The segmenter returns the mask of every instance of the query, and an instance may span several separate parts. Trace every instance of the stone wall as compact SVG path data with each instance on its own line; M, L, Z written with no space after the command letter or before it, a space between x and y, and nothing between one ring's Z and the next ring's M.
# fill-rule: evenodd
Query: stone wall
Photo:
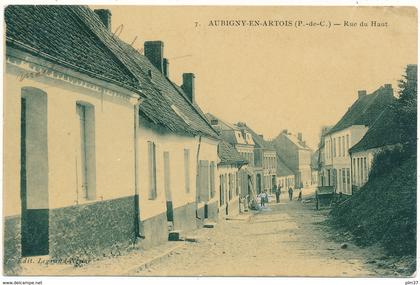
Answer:
M57 209L50 209L49 241L50 243L50 256L53 258L74 257L87 258L94 257L99 254L101 255L118 251L119 249L135 242L137 229L136 218L135 196L131 196L117 199L98 202L90 204L80 205Z
M16 275L19 271L20 266L19 262L21 257L21 216L14 216L12 217L6 217L4 220L4 234L3 238L4 242L3 269L4 275Z

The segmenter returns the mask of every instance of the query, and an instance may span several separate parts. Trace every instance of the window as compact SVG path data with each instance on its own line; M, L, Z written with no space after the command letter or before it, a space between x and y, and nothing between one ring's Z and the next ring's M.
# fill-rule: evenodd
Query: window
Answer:
M210 196L212 199L215 195L215 162L212 161L210 164Z
M342 155L343 157L346 156L345 142L345 138L346 137L342 136Z
M342 176L343 192L346 193L347 193L348 189L347 188L346 173L346 169L342 169Z
M350 195L352 191L351 190L350 174L350 170L351 169L347 168L347 186L348 192Z
M334 138L333 141L333 155L335 158L337 153L336 152L336 138Z
M157 198L157 191L156 170L156 146L154 142L152 142L148 141L148 158L149 178L149 193L148 198L149 200L153 200Z
M342 155L342 150L341 137L339 137L338 140L339 155L340 158Z
M96 181L95 172L96 168L95 155L95 132L94 109L92 105L77 103L76 106L76 111L79 121L79 135L78 137L79 141L77 153L78 153L77 166L77 173L79 190L81 190L83 197L88 200L92 200L96 199L96 192L95 185Z
M189 149L184 149L184 179L185 191L186 193L190 193L190 153Z
M341 169L338 170L337 184L337 188L339 191L339 193L342 192L341 187L341 182L340 184L341 178Z
M363 169L365 174L364 175L364 182L368 181L367 180L368 175L367 174L367 168L366 157L364 157L363 160Z
M346 156L348 153L348 151L350 147L349 142L349 136L347 133L346 138Z

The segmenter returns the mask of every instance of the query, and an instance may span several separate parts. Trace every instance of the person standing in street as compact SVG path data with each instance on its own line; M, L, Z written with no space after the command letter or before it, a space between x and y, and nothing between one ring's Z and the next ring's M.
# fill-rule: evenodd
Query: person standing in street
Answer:
M278 188L274 183L273 188L273 192L275 193L276 197L276 203L280 203L280 191L281 187L279 184Z
M288 192L289 196L289 200L292 201L293 195L293 189L290 187L289 186Z
M260 194L261 206L262 207L264 207L268 196L267 195L266 190L265 190Z
M274 193L276 196L276 201L277 203L279 202L278 193L277 195L278 189L276 185L277 184L273 184L273 186L271 190L271 193Z

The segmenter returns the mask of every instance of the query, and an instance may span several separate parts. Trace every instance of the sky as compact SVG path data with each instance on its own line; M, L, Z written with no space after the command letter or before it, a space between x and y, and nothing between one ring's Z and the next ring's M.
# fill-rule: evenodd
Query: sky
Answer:
M164 42L164 56L169 59L169 78L177 84L182 84L182 73L191 72L195 74L196 100L204 112L209 112L230 123L242 121L268 139L275 137L285 128L294 133L302 132L307 144L315 149L319 142L320 127L335 124L357 98L357 90L366 90L369 94L386 83L391 83L397 92L397 82L401 78L407 64L417 63L417 13L415 8L353 7L279 7L167 6L91 6L91 8L106 8L112 11L112 31L118 31L120 38L141 50L145 40L160 40ZM277 26L220 26L220 20L269 21L276 21ZM327 26L302 26L309 22L317 23L321 22ZM384 25L372 27L372 21ZM364 21L368 26L359 26Z

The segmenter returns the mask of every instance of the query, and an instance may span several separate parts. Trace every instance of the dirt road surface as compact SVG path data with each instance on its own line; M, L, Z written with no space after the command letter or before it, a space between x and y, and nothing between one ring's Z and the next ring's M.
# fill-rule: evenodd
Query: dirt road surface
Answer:
M241 220L222 220L212 229L200 229L195 233L198 238L198 242L186 244L175 251L168 257L149 267L136 271L135 275L170 276L294 276L357 277L390 276L395 275L388 270L377 268L377 264L373 265L371 260L373 256L380 258L381 252L372 252L371 248L360 249L347 241L345 245L331 238L331 233L323 223L328 212L314 210L314 204L297 201L283 201L279 204L272 203L247 221Z

